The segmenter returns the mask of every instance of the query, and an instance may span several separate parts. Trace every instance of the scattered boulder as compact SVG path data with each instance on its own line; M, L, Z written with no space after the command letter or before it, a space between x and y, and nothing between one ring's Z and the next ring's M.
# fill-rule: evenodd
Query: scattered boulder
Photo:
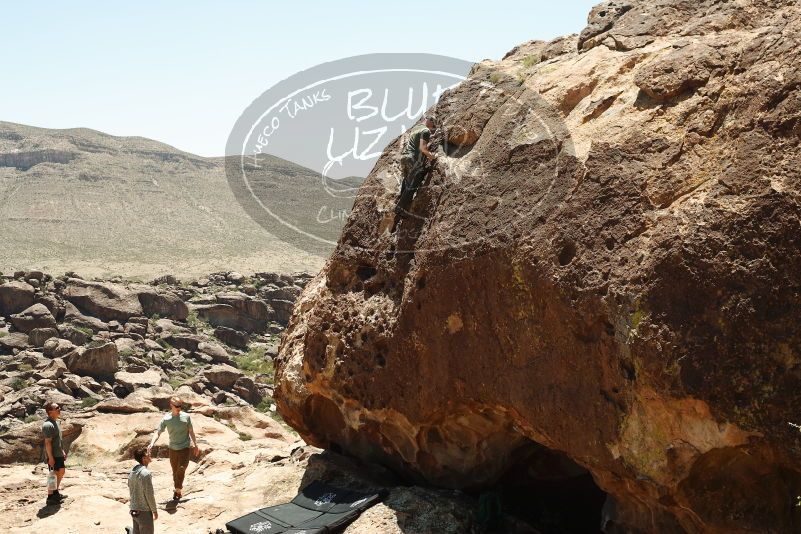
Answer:
M74 344L68 340L50 337L43 345L43 353L46 357L53 358L61 358L76 348Z
M240 376L233 385L231 389L237 395L249 403L255 405L259 404L262 400L262 396L259 391L257 386L253 379L247 376Z
M171 346L175 348L182 349L192 352L197 350L200 343L204 341L204 338L198 335L190 334L170 334L161 338Z
M104 282L93 282L72 278L68 278L62 291L62 296L71 303L81 310L81 312L105 321L110 321L114 320L124 322L134 316L141 316L143 312L142 306L136 293L120 285Z
M180 297L171 292L162 292L154 290L150 288L145 289L137 287L139 300L144 314L148 317L155 315L180 321L186 321L188 314L188 307Z
M42 347L49 338L56 338L60 334L56 328L34 328L29 333L29 344L34 347Z
M140 413L159 411L152 403L144 399L130 395L124 398L112 397L105 398L95 405L95 410L102 413L119 413L123 414Z
M30 285L24 282L16 280L0 285L0 315L8 316L22 311L34 304L34 288Z
M30 347L27 334L20 332L14 332L1 337L0 338L0 347L9 350L17 349L18 350L23 350Z
M211 357L214 363L231 363L231 358L227 351L221 346L215 343L207 342L200 342L197 347L197 351Z
M141 388L148 388L160 386L162 382L161 373L155 369L150 369L144 372L136 373L122 371L115 373L114 378L116 382L124 386L130 393Z
M65 356L64 360L71 372L80 375L97 376L108 376L113 375L118 371L119 361L118 352L116 344L112 342L108 342L92 347L80 347L74 350Z
M42 437L41 428L44 418L42 420L29 423L8 431L0 436L0 464L8 464L16 462L24 462L36 464L42 461ZM70 445L81 433L84 424L75 421L62 419L60 423L62 434L62 441L65 451L69 452Z
M222 389L230 390L240 377L244 376L241 371L229 365L222 364L220 365L215 365L203 372L203 374L210 383Z
M50 311L57 321L63 320L66 310L64 303L54 294L40 292L36 294L34 299L35 303L40 303L46 306Z
M67 366L61 358L54 358L41 370L36 373L40 378L54 380L63 377L68 371Z
M90 329L95 332L103 331L109 329L108 324L95 317L84 315L75 305L70 302L66 302L64 320L77 327Z
M11 315L10 319L15 328L22 332L27 333L35 329L51 329L56 330L57 324L55 319L48 308L42 304L34 304L17 314Z
M246 332L237 330L230 328L220 326L215 329L214 333L215 337L224 343L234 348L245 349L247 348L250 340L250 335Z

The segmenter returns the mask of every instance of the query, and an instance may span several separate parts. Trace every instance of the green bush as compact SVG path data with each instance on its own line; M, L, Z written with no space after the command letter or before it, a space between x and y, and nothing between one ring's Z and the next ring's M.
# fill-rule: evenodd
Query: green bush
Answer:
M248 441L252 439L252 437L250 434L243 432L239 432L238 435L239 435L239 439L243 441Z
M12 381L10 385L14 391L19 391L29 386L30 382L27 380L20 377L15 377Z
M239 368L247 374L252 375L260 374L266 376L271 383L274 375L274 369L272 359L268 356L266 356L264 347L256 347L251 349L246 353L233 358Z
M4 337L9 334L7 333L9 332L4 331L0 331L0 338Z
M100 401L96 398L92 397L87 397L83 399L82 398L80 405L83 408L87 408L95 406Z
M75 326L76 327L72 327L77 331L78 331L91 338L94 334L93 330L87 327Z
M168 379L168 382L173 389L176 389L182 385L186 381L186 377L184 377L179 375L177 376L173 376Z
M198 328L197 327L201 326L202 322L199 318L198 314L196 310L189 311L186 322L190 327Z
M26 363L24 364L19 365L18 370L24 372L32 371L33 367L29 364Z
M529 55L524 58L522 63L525 68L529 68L541 62L541 57L538 55Z
M503 75L501 73L495 72L490 75L490 80L493 84L497 84L498 83L503 79Z
M29 415L24 418L24 422L27 423L31 423L40 420L40 417L36 415Z

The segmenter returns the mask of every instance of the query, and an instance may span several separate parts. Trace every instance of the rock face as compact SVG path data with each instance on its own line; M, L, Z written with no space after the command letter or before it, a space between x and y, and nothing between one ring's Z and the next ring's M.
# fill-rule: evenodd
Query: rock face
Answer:
M581 37L523 44L501 61L477 64L467 82L444 94L435 110L443 127L440 163L393 231L392 209L399 179L398 144L386 151L365 183L332 258L298 300L281 348L276 396L281 414L312 444L339 447L364 458L379 460L412 478L454 488L492 486L511 472L530 474L546 454L562 453L576 469L585 469L608 498L598 518L606 532L792 532L801 528L801 511L793 501L801 492L801 434L786 423L796 420L801 393L801 230L801 148L801 9L790 0L697 1L653 0L638 2L610 2L595 8Z

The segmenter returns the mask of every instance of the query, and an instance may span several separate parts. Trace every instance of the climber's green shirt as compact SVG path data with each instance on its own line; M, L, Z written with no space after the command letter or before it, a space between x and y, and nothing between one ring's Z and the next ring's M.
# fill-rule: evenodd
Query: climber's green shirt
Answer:
M423 123L412 128L409 132L409 139L403 150L402 155L416 159L420 157L420 151L419 146L421 138L427 142L428 142L430 138L431 134L430 130Z
M158 428L159 432L163 432L166 428L169 435L169 448L173 450L180 450L189 448L191 444L189 435L189 431L192 427L191 419L188 414L182 412L177 415L170 413L164 416Z

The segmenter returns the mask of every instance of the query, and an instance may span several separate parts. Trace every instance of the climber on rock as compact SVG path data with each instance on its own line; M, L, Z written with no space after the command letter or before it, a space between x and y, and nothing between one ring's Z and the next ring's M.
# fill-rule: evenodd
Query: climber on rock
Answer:
M408 132L408 139L403 148L401 155L401 164L402 176L401 189L395 207L395 214L398 215L407 208L420 185L428 170L427 163L434 163L438 157L430 151L428 145L431 135L436 128L435 120L433 116L428 115Z

